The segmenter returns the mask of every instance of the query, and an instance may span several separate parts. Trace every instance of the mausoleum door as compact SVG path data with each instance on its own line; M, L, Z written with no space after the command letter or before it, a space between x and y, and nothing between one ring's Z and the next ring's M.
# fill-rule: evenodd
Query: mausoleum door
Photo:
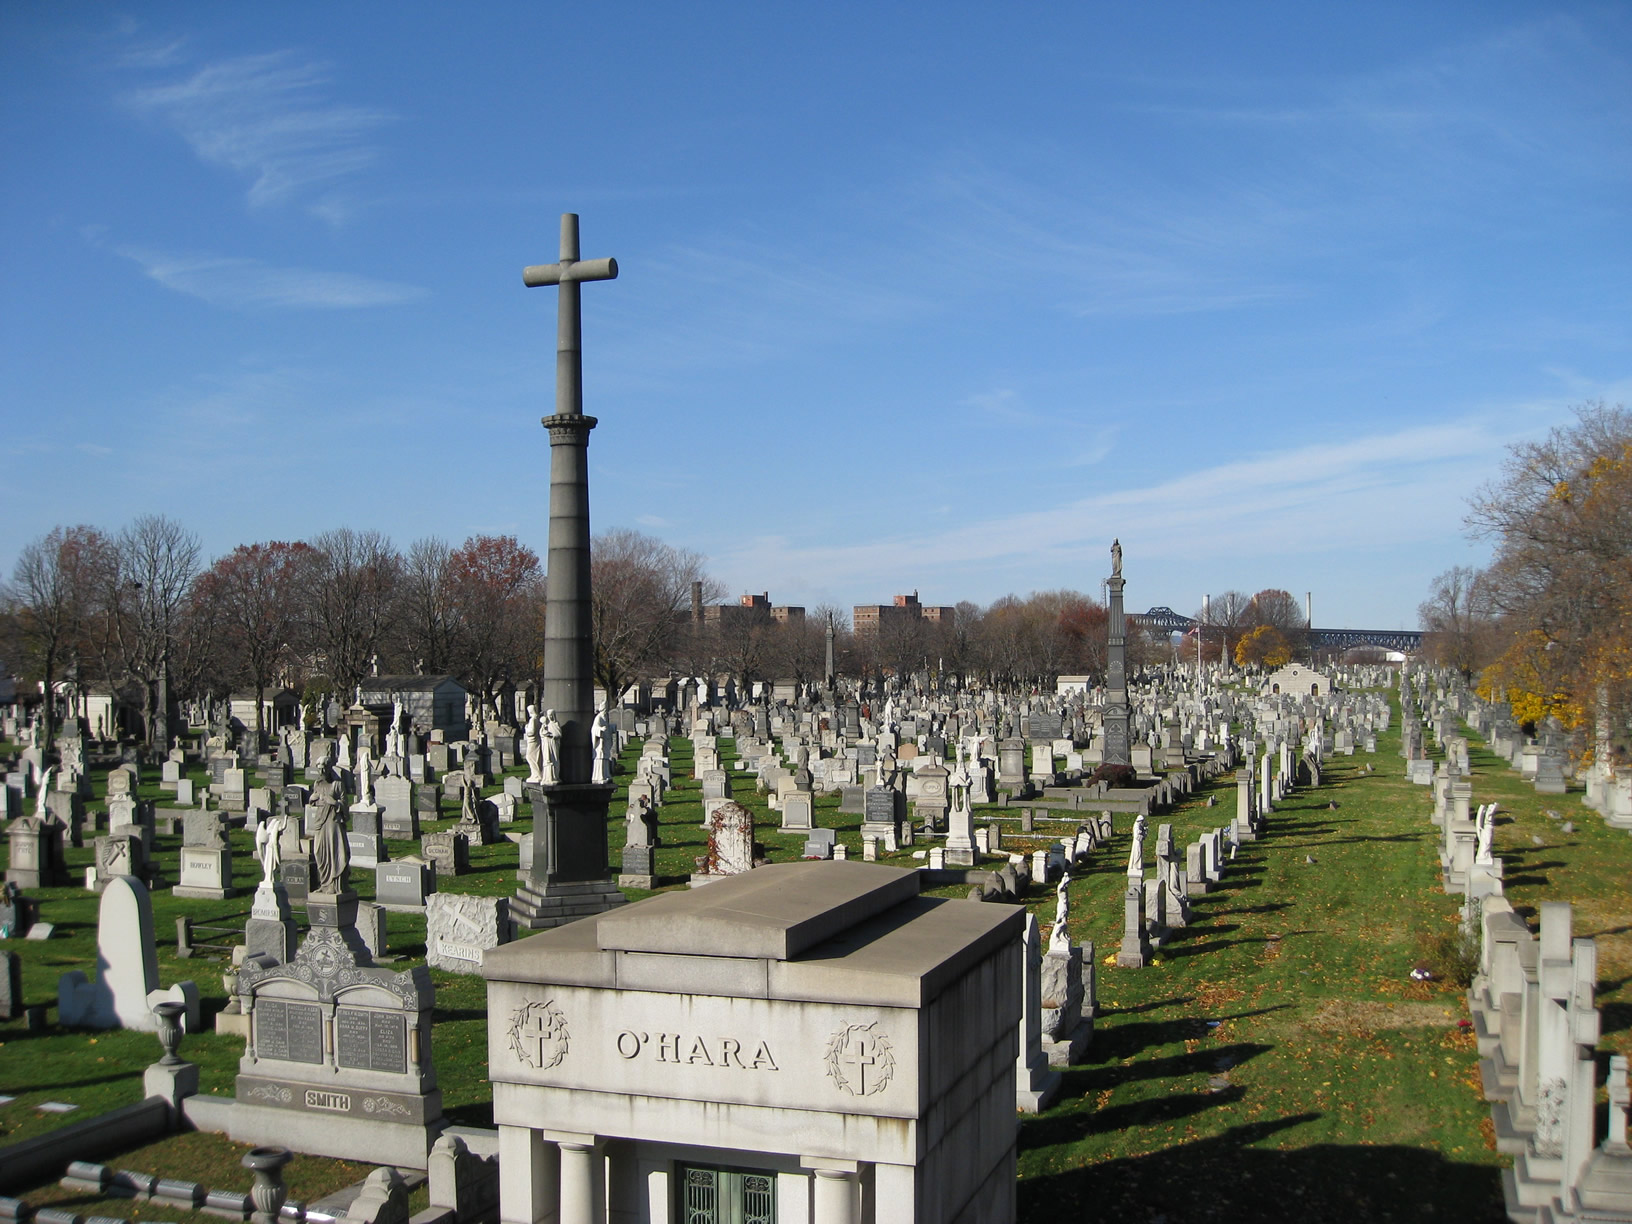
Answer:
M776 1175L772 1173L681 1165L678 1170L677 1184L679 1192L678 1224L776 1224Z

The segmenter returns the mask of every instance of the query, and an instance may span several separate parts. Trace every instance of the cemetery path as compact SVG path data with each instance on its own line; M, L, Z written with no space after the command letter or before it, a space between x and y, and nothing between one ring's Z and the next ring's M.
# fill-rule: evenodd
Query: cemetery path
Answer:
M1061 1102L1021 1124L1021 1220L1040 1223L1075 1208L1102 1218L1188 1220L1408 1219L1471 1222L1503 1220L1499 1156L1492 1146L1461 989L1452 980L1459 899L1443 895L1428 792L1403 778L1396 706L1393 732L1379 737L1377 754L1330 758L1321 788L1292 793L1271 813L1267 835L1241 847L1221 886L1194 900L1195 919L1141 970L1116 969L1113 955L1121 936L1120 878L1089 873L1073 884L1073 937L1095 940L1101 1013L1084 1065L1066 1071ZM1175 843L1186 844L1234 814L1235 780L1227 776L1150 823L1173 823ZM1124 822L1104 856L1125 862L1128 840ZM1432 965L1439 980L1414 981L1411 970ZM1052 921L1051 905L1039 908L1039 921Z

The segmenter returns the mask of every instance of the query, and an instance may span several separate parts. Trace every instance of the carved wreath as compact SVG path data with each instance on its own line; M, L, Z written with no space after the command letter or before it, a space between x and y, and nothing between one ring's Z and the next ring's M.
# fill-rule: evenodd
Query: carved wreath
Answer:
M876 1030L877 1021L866 1025L851 1024L834 1034L829 1041L825 1058L828 1073L838 1087L856 1096L868 1096L883 1091L892 1077L895 1064L890 1039ZM871 1047L871 1064L860 1064L860 1049L854 1065L854 1077L847 1073L845 1061L853 1045L865 1047L863 1043Z
M410 1110L400 1104L385 1097L372 1097L364 1099L362 1105L365 1112L369 1114L377 1114L395 1116L409 1116Z
M552 1001L524 1003L514 1012L509 1030L510 1046L520 1061L541 1070L555 1067L564 1059L568 1051L570 1036L565 1015ZM537 1062L528 1040L529 1036L537 1042Z

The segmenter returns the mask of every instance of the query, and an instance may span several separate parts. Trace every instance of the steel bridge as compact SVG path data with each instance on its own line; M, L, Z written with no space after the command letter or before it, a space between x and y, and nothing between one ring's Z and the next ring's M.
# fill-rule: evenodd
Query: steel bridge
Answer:
M1333 629L1313 628L1309 630L1309 643L1313 650L1345 650L1360 646L1372 646L1408 654L1420 651L1423 637L1421 631L1404 630ZM1182 615L1165 606L1156 606L1143 613L1130 613L1127 618L1149 628L1164 632L1186 634L1199 624L1194 618Z

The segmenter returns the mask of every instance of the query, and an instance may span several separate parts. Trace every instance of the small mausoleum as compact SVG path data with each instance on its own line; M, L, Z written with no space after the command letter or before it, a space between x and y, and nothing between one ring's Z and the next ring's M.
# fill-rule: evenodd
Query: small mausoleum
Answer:
M299 725L301 713L300 697L294 690L284 687L266 689L261 700L263 732L274 735L287 727ZM256 696L252 691L229 694L229 717L236 733L242 735L253 730L255 726Z
M1296 663L1290 663L1278 669L1266 678L1261 687L1261 693L1266 696L1279 694L1309 696L1323 696L1333 692L1334 686L1329 676Z
M466 713L467 690L452 675L383 675L364 678L360 686L361 704L376 713L389 717L396 702L401 702L411 728L424 732L441 731L446 741L462 739L468 734L469 725Z
M918 873L859 861L820 861L767 866L697 889L666 893L487 951L489 1063L500 1152L502 1219L509 1222L688 1224L890 1224L1014 1221L1016 1162L1015 1070L1021 1006L1024 912L1019 906L921 897Z

